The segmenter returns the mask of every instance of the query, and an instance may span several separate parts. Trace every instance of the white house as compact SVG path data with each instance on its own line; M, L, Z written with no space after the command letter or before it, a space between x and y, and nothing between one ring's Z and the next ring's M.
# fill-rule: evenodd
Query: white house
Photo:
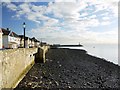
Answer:
M2 27L2 34L3 32L2 39L2 47L5 48L18 48L20 45L20 38L17 34L12 31L11 31L8 29L3 29Z
M0 49L2 49L2 36L3 32L2 34L2 29L0 29Z
M35 42L31 42L34 44L34 47L39 47L40 46L40 42L34 37L31 39Z
M30 38L29 37L25 37L25 48L28 48L32 46L31 44L32 42ZM24 36L23 35L19 35L20 39L20 47L24 47Z
M24 36L22 35L17 35L15 32L11 31L7 28L8 29L1 28L0 31L0 49L3 48L13 48L24 47ZM40 46L40 42L34 37L33 38L25 37L25 48L34 47L39 47Z
M32 39L32 38L29 38L29 47L33 47L34 45L33 46L34 42Z
M35 45L35 43L34 38L31 38L31 44L33 48Z
M40 45L40 41L37 40L36 42L36 46L39 47Z

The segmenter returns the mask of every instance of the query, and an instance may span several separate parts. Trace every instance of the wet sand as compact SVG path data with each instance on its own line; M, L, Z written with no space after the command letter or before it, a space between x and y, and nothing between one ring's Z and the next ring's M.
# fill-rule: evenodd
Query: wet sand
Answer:
M47 52L46 57L47 62L44 64L40 63L36 63L27 74L24 78L19 84L16 88L15 90L22 90L38 88L48 88L46 89L60 88L64 89L69 88L75 89L76 88L120 88L120 66L114 64L103 59L89 55L88 55L86 51L82 50L78 50L62 49L51 49Z

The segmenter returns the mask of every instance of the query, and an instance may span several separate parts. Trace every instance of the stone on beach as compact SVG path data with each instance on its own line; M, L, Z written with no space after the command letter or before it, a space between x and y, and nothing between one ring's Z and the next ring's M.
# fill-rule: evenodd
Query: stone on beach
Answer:
M61 49L51 49L47 52L46 56L47 60L46 63L42 64L43 63L36 63L24 78L20 83L15 90L16 90L22 87L27 88L31 86L32 89L32 87L35 88L37 87L42 88L120 88L120 66L114 64L105 60L90 55L85 52L87 51L79 50ZM25 82L28 83L28 84L25 84ZM31 82L35 82L33 83L31 84ZM29 83L30 85L28 85Z

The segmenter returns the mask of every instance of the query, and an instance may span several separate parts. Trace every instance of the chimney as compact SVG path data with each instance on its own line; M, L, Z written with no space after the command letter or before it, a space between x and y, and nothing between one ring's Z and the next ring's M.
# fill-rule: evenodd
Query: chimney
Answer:
M11 29L7 28L8 31Z

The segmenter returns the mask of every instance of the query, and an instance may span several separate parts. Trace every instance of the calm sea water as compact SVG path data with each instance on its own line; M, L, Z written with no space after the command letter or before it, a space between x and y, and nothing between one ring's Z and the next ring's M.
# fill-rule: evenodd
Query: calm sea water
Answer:
M102 58L103 58L109 61L115 63L113 64L118 64L118 45L116 44L117 45L113 44L88 44L84 45L84 47L61 47L64 48L77 49L83 49L87 51L88 53L88 54ZM119 64L120 66L120 63Z

